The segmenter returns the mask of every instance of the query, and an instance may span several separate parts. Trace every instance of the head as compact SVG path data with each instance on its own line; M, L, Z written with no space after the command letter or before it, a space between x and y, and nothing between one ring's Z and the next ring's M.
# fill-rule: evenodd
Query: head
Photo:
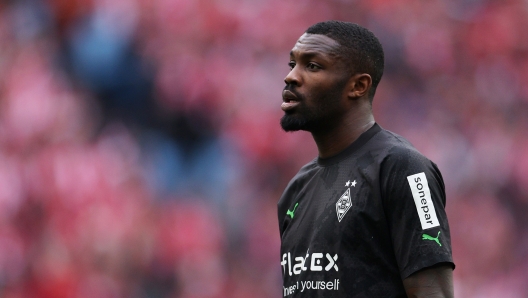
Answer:
M350 107L350 101L362 101L371 105L376 89L383 72L384 57L381 45L372 32L356 24L337 21L327 21L311 25L299 39L290 53L290 72L285 79L286 86L283 92L284 102L282 106L286 114L281 120L281 125L285 131L326 129L330 125L337 125L341 118Z
M372 101L377 87L383 74L384 66L384 54L382 46L378 39L372 32L365 28L353 23L334 21L328 21L315 24L307 29L305 33L312 34L319 34L327 36L334 40L340 45L337 49L337 55L341 58L348 69L350 75L365 73L370 75L372 79L372 84L368 94L369 99Z

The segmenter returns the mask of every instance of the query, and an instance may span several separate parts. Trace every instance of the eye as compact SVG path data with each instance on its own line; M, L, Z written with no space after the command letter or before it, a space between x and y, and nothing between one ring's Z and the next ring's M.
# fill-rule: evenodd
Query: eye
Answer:
M293 68L294 68L296 64L294 63L296 62L290 61L288 64L291 71Z
M307 68L311 70L317 70L321 68L321 67L314 63L311 62L307 64Z

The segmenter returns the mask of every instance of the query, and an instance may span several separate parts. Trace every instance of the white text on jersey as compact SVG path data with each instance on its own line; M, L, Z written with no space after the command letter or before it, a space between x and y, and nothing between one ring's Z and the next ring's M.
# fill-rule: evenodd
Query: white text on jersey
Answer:
M295 263L292 265L292 258L290 253L284 253L282 256L281 266L282 265L284 274L288 273L290 276L294 275L298 275L304 271L324 271L322 270L328 271L332 270L339 271L337 264L338 255L336 253L333 257L330 253L312 253L310 258L310 254L308 253L304 256L299 256L294 258ZM311 261L308 261L309 257Z

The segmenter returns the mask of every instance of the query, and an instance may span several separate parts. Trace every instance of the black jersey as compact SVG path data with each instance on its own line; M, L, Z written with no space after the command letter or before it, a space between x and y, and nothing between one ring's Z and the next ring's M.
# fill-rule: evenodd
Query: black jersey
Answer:
M406 297L402 280L418 270L443 262L452 263L449 227L445 211L445 190L442 177L436 165L421 154L405 139L375 124L352 144L338 155L325 159L317 158L303 167L288 185L278 203L278 213L281 242L281 261L284 297Z

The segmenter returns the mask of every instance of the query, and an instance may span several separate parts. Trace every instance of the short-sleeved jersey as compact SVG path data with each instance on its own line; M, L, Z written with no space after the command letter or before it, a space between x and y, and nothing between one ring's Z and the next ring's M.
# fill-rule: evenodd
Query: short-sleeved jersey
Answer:
M449 228L445 210L445 188L441 174L436 165L416 150L407 140L375 124L346 149L335 156L325 159L317 158L304 166L288 185L278 203L278 214L281 242L281 263L283 279L283 297L406 297L402 280L418 270L440 263L450 263L453 267Z

